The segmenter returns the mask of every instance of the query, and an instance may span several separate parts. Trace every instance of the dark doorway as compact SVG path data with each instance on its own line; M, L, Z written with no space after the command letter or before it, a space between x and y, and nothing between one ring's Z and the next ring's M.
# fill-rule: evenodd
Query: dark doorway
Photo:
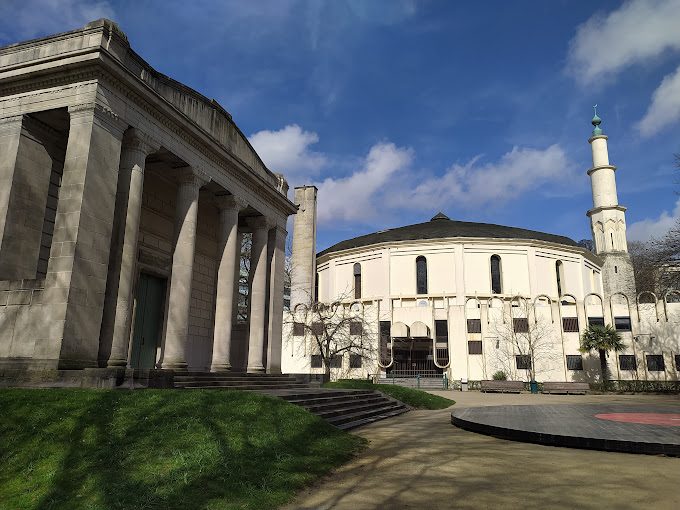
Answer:
M433 343L431 339L404 339L394 338L394 362L392 366L387 369L387 373L404 376L429 375L433 376L442 374L444 370L435 366L433 355Z
M132 368L147 369L154 368L163 310L163 303L165 295L165 280L145 273L141 273L137 284L135 321L130 364Z

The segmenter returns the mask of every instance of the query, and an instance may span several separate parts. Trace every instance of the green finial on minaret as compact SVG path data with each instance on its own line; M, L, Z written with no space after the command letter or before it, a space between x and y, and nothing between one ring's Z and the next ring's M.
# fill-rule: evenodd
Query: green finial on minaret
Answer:
M598 136L603 134L603 133L599 126L601 123L601 119L597 116L596 107L597 109L597 104L593 106L595 114L592 120L591 119L591 123L595 128L592 133L593 136Z

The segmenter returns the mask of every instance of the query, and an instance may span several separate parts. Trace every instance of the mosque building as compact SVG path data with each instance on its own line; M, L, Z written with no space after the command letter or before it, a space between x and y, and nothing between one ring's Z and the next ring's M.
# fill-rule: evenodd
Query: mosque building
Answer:
M425 223L390 229L342 241L316 254L316 187L295 188L294 202L300 207L294 221L291 309L284 313L283 372L323 374L329 363L331 377L426 377L476 381L491 379L499 370L513 380L592 382L600 379L600 357L579 351L581 334L592 324L611 325L622 335L626 350L607 356L610 379L677 380L680 352L677 324L680 319L680 292L673 290L660 297L648 292L637 294L631 261L627 251L625 208L618 203L614 167L609 161L607 140L596 112L590 140L593 164L587 172L591 179L593 208L588 211L594 244L594 253L566 237L506 226L455 221L440 212ZM338 342L349 345L331 360L323 360L313 332L323 324L301 327L317 300L321 307L348 307L356 317L354 325L338 335ZM361 352L353 345L371 345Z

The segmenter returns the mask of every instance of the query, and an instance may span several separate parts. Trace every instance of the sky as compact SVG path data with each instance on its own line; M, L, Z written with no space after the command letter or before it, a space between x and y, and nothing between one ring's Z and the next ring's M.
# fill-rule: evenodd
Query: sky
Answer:
M0 46L79 28L103 16L117 22L133 47L152 67L215 100L226 109L272 171L284 174L291 186L314 185L318 186L318 251L349 238L381 230L427 221L440 210L452 219L508 225L581 239L591 237L586 213L593 205L587 171L592 165L589 140L595 103L608 141L611 164L615 165L619 204L627 207L628 239L644 241L663 234L680 216L680 172L673 157L680 149L680 0L523 1L373 0L254 0L246 1L160 0L0 0Z

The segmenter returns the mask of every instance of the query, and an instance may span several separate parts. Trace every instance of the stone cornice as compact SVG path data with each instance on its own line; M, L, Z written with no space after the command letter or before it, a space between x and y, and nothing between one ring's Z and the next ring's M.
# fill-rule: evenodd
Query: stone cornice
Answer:
M598 170L605 169L610 169L614 171L616 171L617 167L613 165L601 165L599 166L590 168L587 172L587 176L588 174L589 176L594 172Z
M592 217L593 214L607 210L615 210L623 212L624 212L628 209L626 207L618 205L613 205L615 206L603 206L591 209L592 210L587 211L586 216L591 217Z
M608 140L608 136L604 135L598 135L591 137L587 142L593 144L591 143L595 140L600 139Z

